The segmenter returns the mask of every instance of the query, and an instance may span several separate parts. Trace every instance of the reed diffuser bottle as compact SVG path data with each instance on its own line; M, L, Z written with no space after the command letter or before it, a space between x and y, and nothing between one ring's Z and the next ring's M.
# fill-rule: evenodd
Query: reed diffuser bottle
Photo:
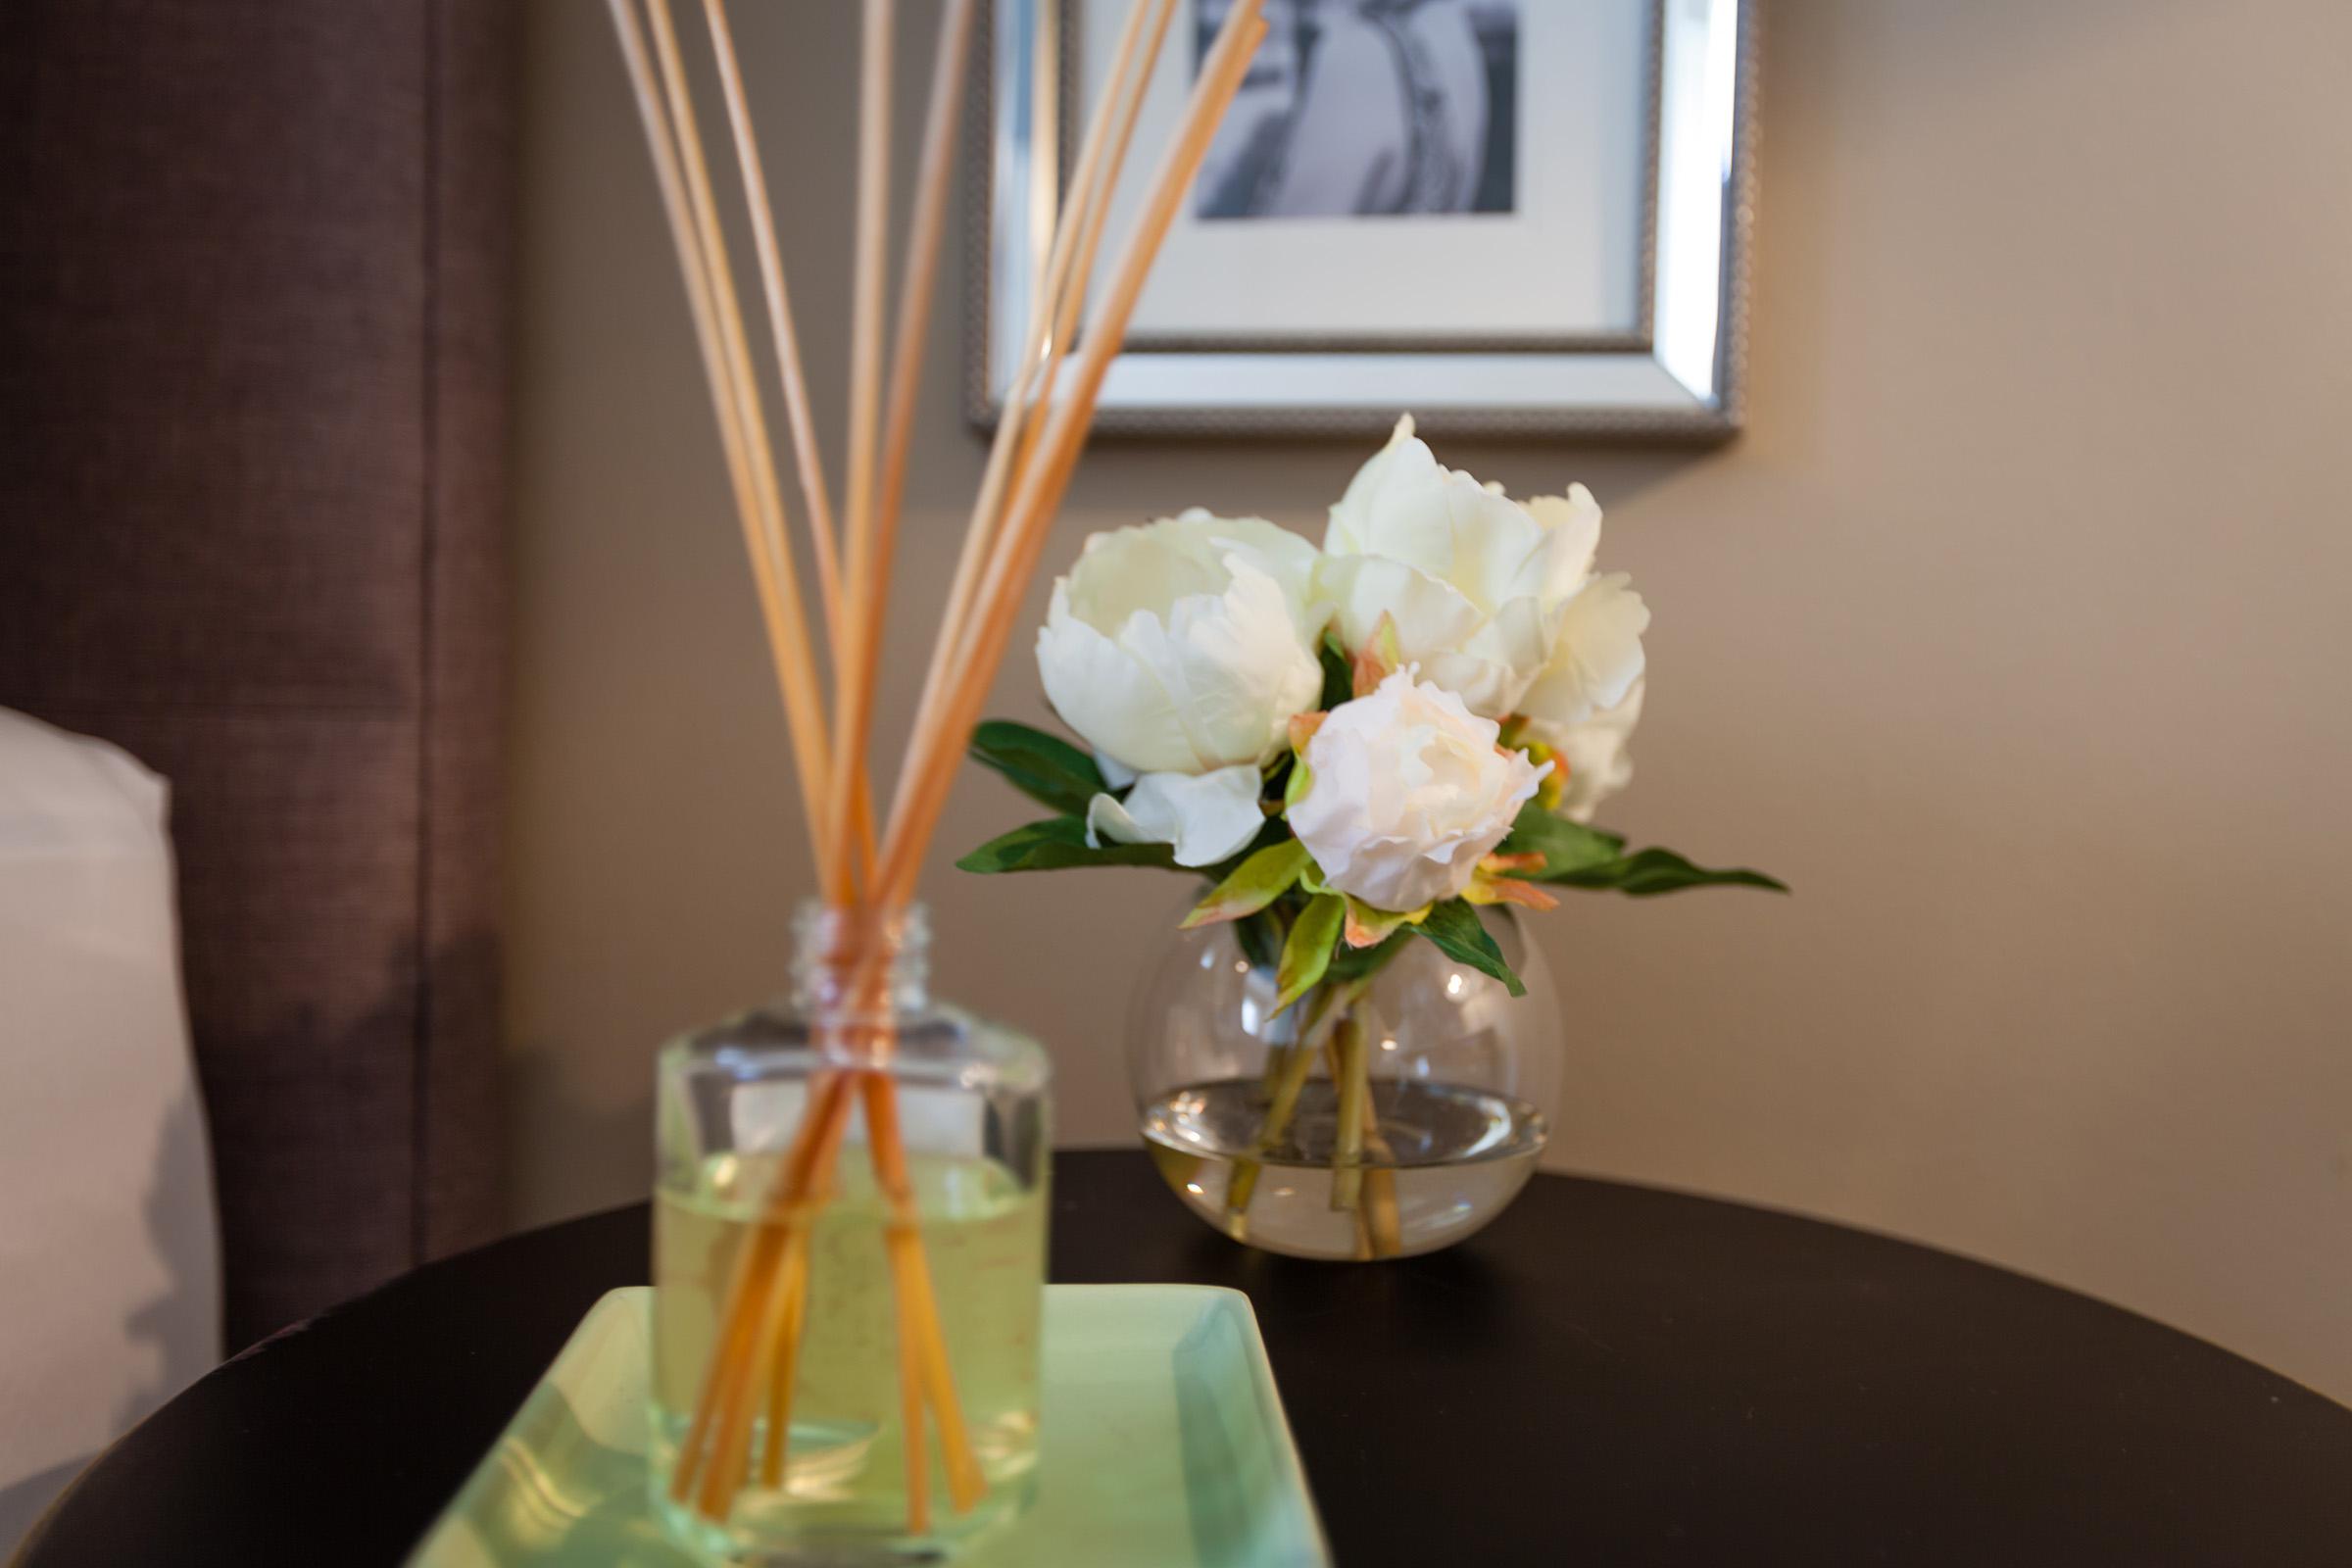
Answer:
M1024 1506L1034 1490L1050 1136L1047 1056L1031 1039L931 1000L927 986L928 928L920 906L886 923L810 904L801 910L791 996L669 1044L659 1063L651 1481L658 1510L673 1536L703 1555L734 1562L894 1561L950 1550Z
M695 327L792 754L823 907L805 916L792 998L672 1044L660 1063L652 1474L657 1513L696 1552L732 1561L846 1564L942 1554L1022 1506L1036 1462L1048 1130L1046 1058L1032 1042L928 1000L915 889L962 750L998 668L1148 274L1267 28L1258 0L1229 6L1118 248L1102 249L1106 220L1177 0L1133 0L1078 148L958 557L894 788L883 797L870 756L876 675L885 655L884 623L933 286L948 215L967 49L984 5L943 2L893 325L887 333L894 0L862 0L845 478L838 511L826 481L778 249L775 217L723 0L702 4L752 230L827 658L812 630L782 478L671 0L608 0Z

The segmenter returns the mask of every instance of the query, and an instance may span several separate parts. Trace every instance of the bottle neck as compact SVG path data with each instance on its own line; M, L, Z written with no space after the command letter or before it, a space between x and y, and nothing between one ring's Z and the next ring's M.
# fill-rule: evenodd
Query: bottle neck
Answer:
M929 931L925 907L913 904L893 916L862 908L834 906L808 900L796 914L792 1000L796 1008L814 1019L873 1019L920 1010L928 1005Z

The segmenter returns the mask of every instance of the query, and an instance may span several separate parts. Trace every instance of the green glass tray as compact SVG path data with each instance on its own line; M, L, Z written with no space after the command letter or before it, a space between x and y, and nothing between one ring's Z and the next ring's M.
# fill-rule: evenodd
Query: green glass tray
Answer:
M955 1560L967 1568L1328 1568L1329 1558L1247 1297L1200 1286L1050 1286L1046 1292L1040 1493L1033 1508ZM638 1288L612 1292L594 1306L499 1440L409 1560L412 1568L520 1568L524 1565L595 1565L599 1568L696 1568L696 1560L666 1537L649 1510L644 1452L651 1291Z

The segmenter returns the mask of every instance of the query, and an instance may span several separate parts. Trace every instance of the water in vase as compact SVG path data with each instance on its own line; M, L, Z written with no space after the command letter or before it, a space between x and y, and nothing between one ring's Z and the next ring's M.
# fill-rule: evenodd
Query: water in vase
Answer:
M1271 1137L1265 1131L1272 1099L1265 1079L1251 1077L1189 1086L1162 1097L1144 1111L1143 1132L1154 1163L1173 1192L1200 1216L1229 1235L1269 1250L1315 1258L1376 1258L1429 1251L1457 1242L1498 1214L1526 1183L1546 1139L1545 1119L1531 1104L1480 1089L1419 1081L1375 1081L1369 1091L1377 1130L1364 1137L1361 1155L1336 1161L1339 1097L1332 1082L1318 1077L1304 1082L1289 1123Z

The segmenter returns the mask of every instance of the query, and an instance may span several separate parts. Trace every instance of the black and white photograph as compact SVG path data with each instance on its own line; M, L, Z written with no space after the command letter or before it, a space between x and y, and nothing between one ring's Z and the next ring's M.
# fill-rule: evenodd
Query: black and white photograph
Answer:
M1749 0L1262 0L1262 33L1135 310L1103 394L1103 427L1139 433L1304 429L1382 435L1400 397L1452 429L1643 428L1674 439L1720 439L1736 425L1747 154ZM993 69L984 85L992 137L973 164L988 192L986 248L975 253L974 416L986 423L1018 366L1028 295L1046 259L1039 237L1091 115L1111 85L1127 12L1119 0L991 0ZM1138 136L1162 135L1180 122L1234 0L1175 0L1137 118ZM1134 192L1113 192L1105 231L1124 233L1143 216ZM1093 286L1108 287L1104 253Z
M1511 213L1516 207L1520 10L1526 0L1268 0L1263 13L1270 29L1207 156L1196 189L1197 214L1202 220L1389 218ZM1194 0L1197 64L1234 0Z

